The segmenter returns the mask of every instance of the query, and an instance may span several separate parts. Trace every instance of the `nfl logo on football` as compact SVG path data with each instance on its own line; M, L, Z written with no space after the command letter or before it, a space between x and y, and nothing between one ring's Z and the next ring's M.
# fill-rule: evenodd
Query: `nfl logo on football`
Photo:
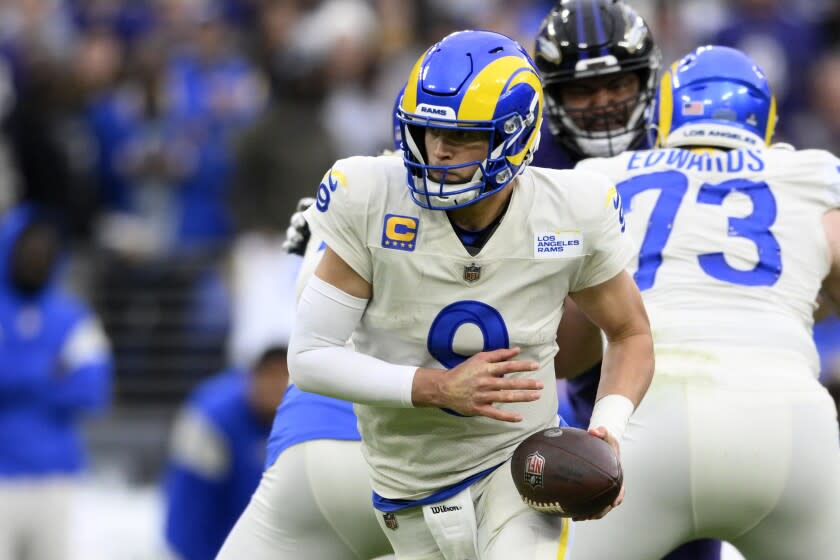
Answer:
M386 527L392 530L396 530L399 526L398 520L393 512L383 514L384 523Z
M545 459L540 453L535 451L526 457L525 474L526 483L530 485L532 488L543 487L543 476L545 464Z
M469 265L465 265L464 270L464 280L468 282L473 282L477 281L480 277L482 267L473 263Z

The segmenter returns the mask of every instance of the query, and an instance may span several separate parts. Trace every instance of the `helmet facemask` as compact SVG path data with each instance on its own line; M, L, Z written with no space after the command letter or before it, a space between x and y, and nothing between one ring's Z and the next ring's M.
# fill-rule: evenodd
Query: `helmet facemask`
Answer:
M636 71L641 85L637 94L599 106L589 106L577 109L566 108L559 102L562 98L562 89L573 80L551 81L546 84L546 104L549 127L556 139L574 152L589 157L610 157L637 146L645 139L646 114L655 93L655 75L650 70Z

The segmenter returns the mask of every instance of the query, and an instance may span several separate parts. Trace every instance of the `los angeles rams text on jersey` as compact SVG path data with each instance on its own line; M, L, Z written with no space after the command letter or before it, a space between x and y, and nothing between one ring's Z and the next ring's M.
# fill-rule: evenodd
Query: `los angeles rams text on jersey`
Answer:
M352 340L357 351L394 363L451 369L478 351L520 346L522 359L535 359L542 367L534 374L548 386L554 384L553 360L557 329L566 293L600 284L626 268L633 248L621 231L620 209L606 201L613 186L603 177L583 172L527 168L517 180L508 209L495 232L476 256L468 253L443 212L418 207L405 187L405 169L399 158L351 158L337 163L327 177L343 174L346 188L330 189L330 204L310 208L305 217L315 233L373 287L373 295ZM540 401L497 405L522 413L524 421L508 425L486 417L461 417L448 410L428 408L377 408L355 405L367 460L371 467L374 490L384 498L417 499L500 464L511 455L516 444L533 431L557 424L556 392L546 391Z

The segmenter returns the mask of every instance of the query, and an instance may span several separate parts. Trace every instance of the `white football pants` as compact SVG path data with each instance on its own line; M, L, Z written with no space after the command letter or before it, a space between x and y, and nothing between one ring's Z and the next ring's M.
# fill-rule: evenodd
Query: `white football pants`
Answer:
M577 524L574 560L648 560L661 557L681 543L697 538L708 537L730 541L749 560L830 560L840 558L840 450L835 406L826 390L797 365L781 365L757 352L740 361L728 362L725 371L713 372L708 364L674 362L657 354L657 373L651 387L630 422L621 447L626 496L622 505L599 521Z
M353 560L368 559L389 554L391 549L375 518L367 470L358 441L313 440L287 448L265 473L247 508L240 517L217 556L217 560Z
M436 504L402 510L392 514L378 513L378 521L391 542L398 560L568 560L574 523L570 519L538 513L523 503L514 485L508 460L490 475L459 494Z

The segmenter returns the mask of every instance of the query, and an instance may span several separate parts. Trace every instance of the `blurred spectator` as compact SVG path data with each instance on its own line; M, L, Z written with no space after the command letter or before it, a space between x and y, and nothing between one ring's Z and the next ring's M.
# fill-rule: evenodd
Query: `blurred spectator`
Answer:
M180 246L185 247L225 242L231 233L230 217L227 210L228 188L234 170L230 147L234 137L263 111L265 100L264 83L256 70L233 46L229 30L216 8L208 4L194 14L189 45L168 62L164 93L169 104L171 122L193 147L195 154L192 171L179 184L176 217L176 237Z
M821 46L823 50L837 50L840 46L840 1L834 0L827 0L827 6L824 13L819 14L818 21L820 32Z
M170 547L182 560L212 560L232 527L246 506L262 475L267 441L276 409L288 384L288 372L285 346L275 346L264 351L253 363L249 372L233 369L221 373L201 384L193 393L177 419L172 433L171 454L165 485L167 508L165 534Z
M130 65L124 65L124 77L119 85L92 98L88 111L88 118L97 140L97 169L100 189L105 213L99 240L103 246L135 259L151 258L170 253L175 245L175 198L179 183L191 172L196 158L195 147L184 138L171 119L167 118L164 87L165 61L161 43L150 40L139 45Z
M153 30L155 23L154 12L152 4L155 0L132 0L127 2L111 0L67 0L76 27L81 29L100 28L108 29L112 33L119 37L122 43L130 44L149 33Z
M810 81L810 102L812 110L804 115L800 115L795 124L801 148L815 148L828 150L835 154L840 154L840 106L837 102L840 97L840 50L833 50L823 55L816 61Z
M355 155L374 155L393 144L389 131L392 118L388 110L401 83L384 90L379 81L379 59L380 25L376 13L364 0L328 0L300 22L291 49L324 60L328 90L323 110L323 120L338 150L339 158ZM406 65L405 72L411 68Z
M76 30L73 24L71 14L67 4L64 0L0 0L0 43L5 51L12 59L16 74L21 80L25 80L27 67L31 60L38 59L67 62L71 61L75 52Z
M735 0L726 20L726 25L712 36L708 42L740 49L754 59L767 75L778 103L778 113L784 116L777 130L777 136L782 135L782 139L797 140L790 137L789 127L795 116L806 109L807 80L802 78L808 75L819 48L819 34L817 28L801 16L798 10L779 0Z
M99 409L107 403L110 395L111 361L108 342L97 320L87 307L58 288L59 235L52 225L30 207L18 207L5 215L0 232L0 557L15 560L27 559L54 560L65 558L76 477L86 463L77 423L82 413Z
M61 212L74 236L83 238L87 236L98 204L93 169L95 160L93 139L82 116L82 107L89 88L99 86L99 63L110 63L92 43L99 41L100 37L86 37L78 56L70 65L46 58L29 60L27 80L19 86L16 102L8 118L7 129L17 167L21 175L21 198Z
M255 350L266 345L266 341L277 338L288 338L296 305L295 294L295 282L299 266L298 259L283 251L281 236L250 234L240 237L237 241L231 256L231 330L228 342L228 356L231 363L238 366L246 366L250 356L254 356Z
M321 105L326 94L323 67L288 58L279 53L273 63L272 88L272 101L266 114L242 135L236 147L236 172L230 201L237 228L241 232L258 232L280 234L285 230L287 217L293 213L298 199L314 192L324 174L337 157L333 140L322 123L320 116Z
M20 178L7 131L7 122L8 114L15 102L15 95L12 82L11 72L4 58L0 57L0 215L4 214L17 200L20 188Z

